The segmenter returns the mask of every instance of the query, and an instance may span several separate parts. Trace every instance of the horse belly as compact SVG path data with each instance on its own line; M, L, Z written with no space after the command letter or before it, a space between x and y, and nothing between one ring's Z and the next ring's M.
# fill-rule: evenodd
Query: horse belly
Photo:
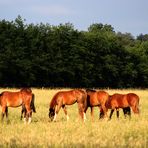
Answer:
M67 105L71 105L75 103L76 103L76 99L67 99L69 100L65 100L63 104Z
M118 105L119 108L128 107L129 105L127 99L123 98L125 99L122 99L118 100L118 103L119 107Z
M10 107L18 107L22 105L22 99L18 100L8 100L7 102L7 106Z

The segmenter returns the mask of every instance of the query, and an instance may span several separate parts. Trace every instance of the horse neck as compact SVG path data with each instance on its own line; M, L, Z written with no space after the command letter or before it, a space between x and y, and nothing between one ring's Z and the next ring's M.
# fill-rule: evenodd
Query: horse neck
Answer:
M55 109L56 103L56 94L52 99L50 103L50 108Z
M0 106L1 104L2 94L4 93L1 93L0 96Z

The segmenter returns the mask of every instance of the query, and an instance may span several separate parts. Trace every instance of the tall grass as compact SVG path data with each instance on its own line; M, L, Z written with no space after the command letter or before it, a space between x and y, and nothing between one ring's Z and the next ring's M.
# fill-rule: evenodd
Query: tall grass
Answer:
M89 108L86 115L88 119L83 124L79 118L78 114L77 103L71 106L67 106L68 113L70 117L69 121L67 123L63 110L61 109L57 117L57 122L49 122L48 115L49 103L54 94L60 90L42 89L32 89L35 96L35 102L37 113L33 113L32 123L29 125L25 125L20 119L21 107L15 109L13 108L9 108L9 117L10 123L8 124L5 122L0 124L0 147L62 147L95 147L147 147L148 143L148 98L148 90L106 90L110 95L116 92L123 93L134 92L140 96L140 116L137 116L132 113L132 117L131 120L124 118L122 110L120 110L120 118L118 121L116 118L116 114L113 115L113 119L111 121L101 120L101 121L97 118L99 117L98 112L99 110L97 106L95 109L95 117L94 122L91 121ZM5 89L12 91L17 91L17 89ZM4 91L4 89L0 89L0 92Z

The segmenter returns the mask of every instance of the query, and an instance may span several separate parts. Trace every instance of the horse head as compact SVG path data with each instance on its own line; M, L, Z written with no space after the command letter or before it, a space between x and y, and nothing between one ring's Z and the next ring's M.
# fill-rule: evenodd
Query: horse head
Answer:
M53 121L55 113L55 109L51 108L49 108L49 117L51 121Z

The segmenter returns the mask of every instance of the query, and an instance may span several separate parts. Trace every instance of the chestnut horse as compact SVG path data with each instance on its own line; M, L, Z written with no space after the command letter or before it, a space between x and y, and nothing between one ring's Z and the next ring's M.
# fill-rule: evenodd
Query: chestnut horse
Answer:
M87 103L86 101L87 95L85 91L77 89L73 89L75 90L65 91L60 91L55 94L50 103L49 110L49 117L51 120L52 121L56 121L56 118L59 111L61 107L63 108L64 112L67 117L67 121L69 118L69 116L67 114L66 105L71 105L77 102L78 103L78 107L79 113L81 117L83 120L84 121L85 121L85 117L84 110L86 107L86 103Z
M106 107L107 109L111 109L110 118L110 120L115 109L118 110L119 108L126 109L126 113L130 116L131 113L130 112L129 107L132 108L132 109L135 114L139 114L139 96L133 93L123 94L116 94L118 93L114 94L111 96L109 98L106 103Z
M25 123L28 119L28 123L32 122L31 121L31 117L32 111L30 106L31 106L32 103L34 107L34 102L32 101L35 101L31 99L33 98L32 96L32 92L30 88L22 88L20 91L16 92L5 91L0 94L0 104L2 108L2 122L5 115L6 115L7 120L8 118L8 107L17 107L22 106L24 108L25 106L26 112L26 117L28 118L25 118Z
M107 116L106 111L107 111L106 108L105 104L108 99L109 95L107 92L103 91L99 91L88 89L86 89L87 95L87 107L86 107L84 112L86 113L86 112L89 106L91 109L91 113L92 121L94 117L93 113L93 111L94 113L93 108L97 106L97 107L101 107L102 110L105 115Z

